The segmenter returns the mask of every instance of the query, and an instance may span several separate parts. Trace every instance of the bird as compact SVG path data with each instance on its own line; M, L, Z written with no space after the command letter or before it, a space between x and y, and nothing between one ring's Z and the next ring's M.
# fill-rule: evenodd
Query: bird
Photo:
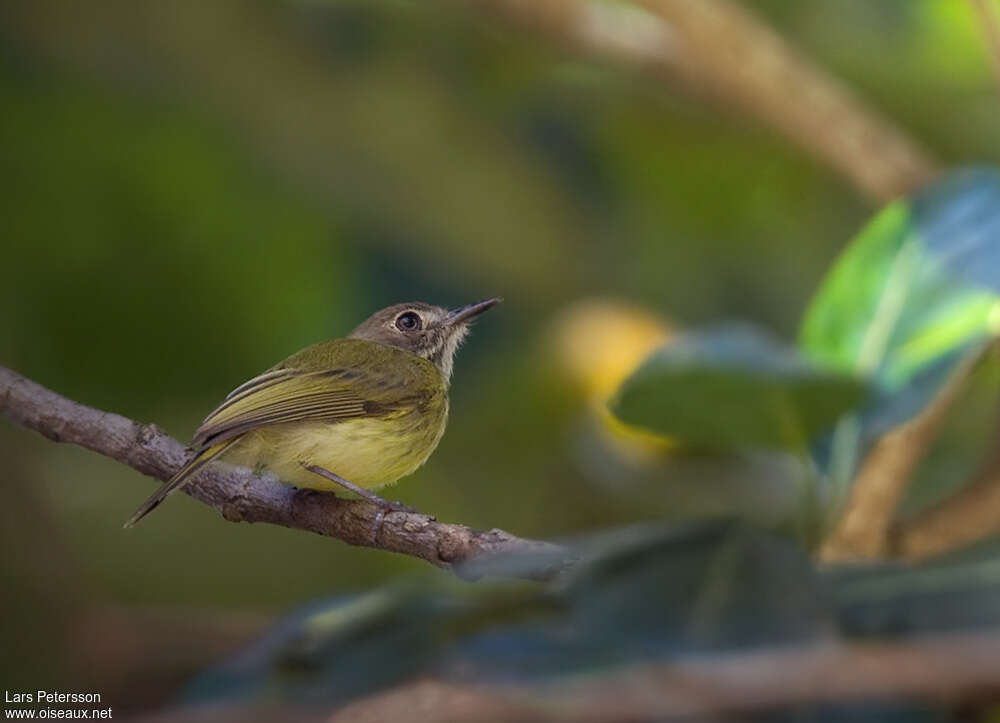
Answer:
M503 300L497 296L449 310L423 302L398 303L375 312L346 337L311 345L234 389L204 420L191 441L192 457L134 512L123 527L132 527L173 493L183 488L197 471L217 460L273 473L280 481L306 490L348 490L377 506L376 527L387 512L412 509L382 498L372 490L391 484L417 470L435 450L445 431L449 408L448 395L456 352L468 333L471 321Z

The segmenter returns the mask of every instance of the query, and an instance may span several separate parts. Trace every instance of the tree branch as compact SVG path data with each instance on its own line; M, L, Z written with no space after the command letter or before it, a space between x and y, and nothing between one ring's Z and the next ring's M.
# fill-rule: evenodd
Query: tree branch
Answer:
M911 560L917 560L974 543L996 533L1000 528L1000 449L995 449L987 457L969 485L960 491L912 518L901 521L892 528L891 547L895 555ZM998 418L994 438L1000 437L1000 420Z
M1000 528L1000 464L996 464L990 469L991 473L938 505L912 519L901 523L892 530L891 546L895 554L908 560L918 560L974 543L996 533Z
M996 695L1000 678L1000 635L995 630L918 636L911 639L882 641L832 642L675 658L667 662L640 664L613 672L578 675L548 684L498 687L421 679L348 704L328 718L329 723L417 718L424 721L517 721L595 723L656 720L708 716L710 721L726 716L809 706L911 700L937 703L963 701Z
M990 57L991 67L996 82L1000 91L1000 21L997 17L996 8L991 4L991 0L970 0L980 23Z
M960 363L946 383L920 414L884 435L866 456L854 480L846 509L822 546L819 557L826 562L869 560L885 557L890 551L894 516L920 462L925 458L974 369L994 349L993 345L970 352Z
M215 463L197 474L184 492L221 513L230 522L265 522L333 537L353 545L375 548L416 557L446 570L477 556L506 552L560 553L561 548L550 543L520 538L498 529L480 531L462 525L442 523L427 515L401 512L387 512L377 541L371 535L376 510L368 502L338 498L330 493L303 491L257 475L248 469ZM152 424L144 424L74 402L0 365L0 410L17 424L36 431L54 441L73 443L118 461L146 475L165 482L190 455L184 446Z
M489 0L488 6L524 26L537 29L584 54L666 74L692 92L709 95L725 104L749 113L852 182L864 194L878 201L887 201L922 186L937 173L936 161L901 129L867 107L840 82L805 57L751 12L728 0L638 0L637 4L572 0L525 1L521 0Z

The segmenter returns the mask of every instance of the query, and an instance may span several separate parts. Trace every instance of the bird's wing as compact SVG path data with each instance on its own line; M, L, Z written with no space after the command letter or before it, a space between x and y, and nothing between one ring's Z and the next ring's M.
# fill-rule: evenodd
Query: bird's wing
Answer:
M307 371L285 368L270 371L252 379L234 390L204 421L192 440L193 446L202 448L218 444L255 428L294 421L319 421L332 422L384 413L386 409L383 404L377 404L359 394L358 373L339 369L327 371Z

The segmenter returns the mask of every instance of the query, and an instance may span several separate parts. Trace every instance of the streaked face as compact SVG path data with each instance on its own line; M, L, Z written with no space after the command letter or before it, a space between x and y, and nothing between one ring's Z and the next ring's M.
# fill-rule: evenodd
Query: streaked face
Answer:
M436 365L446 380L450 380L455 353L468 332L469 321L498 303L500 299L490 299L451 310L421 302L413 302L394 305L378 311L361 324L350 334L350 338L365 339L404 350L427 359Z

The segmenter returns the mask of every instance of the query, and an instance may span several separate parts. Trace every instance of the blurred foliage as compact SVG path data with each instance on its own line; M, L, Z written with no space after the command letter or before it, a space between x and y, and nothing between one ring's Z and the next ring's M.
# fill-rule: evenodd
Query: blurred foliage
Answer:
M920 633L980 630L1000 623L1000 582L996 542L924 565L833 566L816 570L798 545L740 524L716 522L668 526L650 524L626 528L580 540L574 548L581 560L568 574L545 586L500 581L470 586L455 582L412 581L353 599L320 603L283 620L267 636L222 665L200 676L185 692L185 701L201 703L252 699L339 703L426 673L481 684L517 684L523 696L556 679L597 680L596 676L632 665L769 645L894 637ZM548 566L549 559L494 560L495 569L508 573L514 564ZM828 720L853 720L848 713L830 711ZM904 720L921 720L922 711L914 710ZM491 563L477 562L478 571L488 571Z
M517 582L489 582L472 586L449 580L414 580L348 601L340 600L304 610L278 624L269 635L217 670L207 673L190 688L188 698L202 702L229 696L273 696L327 702L360 696L433 667L465 679L485 676L526 683L554 676L593 673L643 660L655 660L686 651L722 649L778 641L808 640L829 633L833 622L811 577L810 561L796 547L750 528L726 523L708 523L673 527L653 525L625 528L579 541L572 554L581 558L572 570L547 586ZM550 559L517 556L473 563L478 574L548 568Z
M812 439L866 399L865 383L852 374L831 371L815 365L751 327L732 327L687 334L651 355L624 384L612 404L621 420L690 442L716 448L769 447L804 452Z
M799 510L793 479L802 472L779 456L740 449L709 456L642 440L639 465L621 447L628 430L607 431L603 403L634 363L663 338L660 313L682 328L739 316L790 339L823 272L868 211L844 182L770 133L703 101L672 92L660 79L592 63L459 4L382 1L156 4L107 0L81 8L62 0L24 0L0 7L0 216L4 221L0 322L0 362L73 398L160 425L183 439L229 389L307 343L343 334L374 308L413 297L450 305L496 293L508 297L500 314L479 324L457 363L450 430L428 465L390 494L446 519L546 538L649 518L741 517L777 529ZM175 606L195 621L209 610L271 612L305 600L364 589L422 564L283 529L228 525L192 501L178 499L130 535L118 526L147 491L138 474L2 424L4 539L0 570L5 587L2 671L9 687L76 688L83 670L127 705L131 670L165 641L138 638L111 651L74 648L79 603ZM760 2L751 3L793 42L922 141L948 165L971 159L1000 161L1000 107L974 17L952 0ZM628 345L589 314L575 327L591 334L581 345L608 357L601 383L586 388L552 345L563 310L593 298L624 299L641 331Z
M864 451L874 439L919 413L933 399L965 359L994 344L1000 326L1000 171L985 167L957 171L907 201L898 201L882 211L845 250L808 308L800 336L801 347L814 358L869 378L875 392L870 403L839 423L820 458L833 483L835 496L842 497Z
M909 202L897 202L880 213L843 254L809 308L802 328L801 344L814 358L872 377L880 393L865 423L867 437L881 433L907 419L926 404L956 362L976 346L981 346L1000 330L1000 250L996 242L1000 235L1000 172L983 168L956 173Z
M1000 329L1000 171L985 168L957 170L910 199L896 201L878 215L844 251L808 308L799 342L805 357L747 326L689 333L666 342L625 381L610 406L621 420L688 445L706 445L714 449L785 448L801 455L812 445L819 474L806 477L804 487L830 509L819 517L836 519L856 468L872 441L921 412L960 369L960 362L995 345ZM958 444L935 445L934 470L939 476L922 475L916 496L943 498L971 479L972 466L983 463L999 397L992 376L983 368L961 383L968 390L959 403L968 433L974 418L976 434L944 437ZM803 505L801 528L811 529L817 506ZM951 473L964 466L965 477L943 474L943 459L952 461ZM834 492L820 495L817 479Z

